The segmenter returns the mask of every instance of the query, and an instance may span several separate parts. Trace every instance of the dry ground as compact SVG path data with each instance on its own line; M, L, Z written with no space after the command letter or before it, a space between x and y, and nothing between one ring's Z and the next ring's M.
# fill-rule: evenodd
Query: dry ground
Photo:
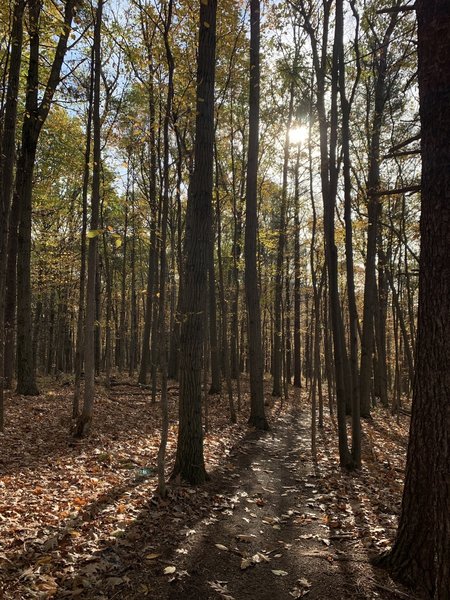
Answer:
M266 393L272 431L261 433L246 428L248 394L243 393L244 405L237 425L228 425L226 397L210 397L210 430L205 439L205 459L212 480L201 489L171 484L169 500L161 503L155 495L155 469L158 440L159 406L150 404L147 391L125 382L107 391L99 387L92 437L77 443L69 436L71 388L46 381L43 395L37 398L10 397L7 402L7 424L0 446L0 597L9 600L40 598L191 600L285 600L306 596L312 600L414 598L369 563L370 556L388 547L394 535L400 503L408 420L404 415L398 424L388 412L376 409L373 421L364 425L364 464L360 473L343 474L338 467L335 424L327 415L324 429L318 432L318 456L315 462L310 453L308 401L292 389L290 401L282 407ZM177 387L170 385L171 422L168 455L168 474L175 451Z

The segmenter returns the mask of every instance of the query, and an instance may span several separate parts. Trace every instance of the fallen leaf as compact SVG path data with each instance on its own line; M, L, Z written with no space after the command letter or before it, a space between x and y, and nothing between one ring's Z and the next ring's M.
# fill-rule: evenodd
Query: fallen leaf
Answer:
M176 567L174 566L169 566L164 568L164 574L168 575L176 572Z
M212 582L214 581L208 581L208 583L211 587L213 589L219 594L221 595L224 600L235 600L233 596L231 596L227 587L227 582L221 581Z
M251 557L247 557L242 559L240 567L242 571L254 565L254 562L253 562Z
M229 550L227 547L221 544L215 544L215 547L219 549L219 550L226 551L228 552Z

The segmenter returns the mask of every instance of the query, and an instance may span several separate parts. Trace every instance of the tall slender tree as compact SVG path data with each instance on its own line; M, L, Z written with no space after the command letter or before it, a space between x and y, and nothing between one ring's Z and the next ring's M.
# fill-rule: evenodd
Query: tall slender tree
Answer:
M250 0L250 61L249 122L248 154L247 169L246 192L245 241L244 251L245 255L245 288L248 318L248 337L251 409L249 420L249 424L260 429L269 429L265 414L263 376L263 359L261 329L260 293L258 285L257 256L257 234L258 230L257 209L257 186L259 143L260 85L260 4L259 0Z
M25 0L16 0L13 7L10 43L10 57L3 130L0 142L0 178L1 182L0 197L0 213L1 217L0 230L0 281L4 283L6 272L6 253L9 217L13 184L13 178L18 95L19 80L22 56L23 28L23 19L25 4ZM4 399L4 376L5 292L5 285L0 285L0 431L3 431L4 415L3 403Z
M375 68L376 72L374 107L369 145L368 195L368 219L364 298L363 319L361 341L360 392L361 416L370 417L370 389L372 370L372 358L374 342L374 319L376 304L376 251L381 205L379 193L380 181L380 141L384 110L387 101L386 80L388 72L387 54L395 26L398 20L398 11L394 10L391 15L377 56ZM401 4L398 0L397 5Z
M159 289L159 303L158 324L160 355L159 359L161 371L161 416L162 422L160 443L158 453L158 490L161 497L166 497L165 472L165 456L167 443L169 419L168 412L167 385L168 375L167 352L166 298L167 276L167 263L166 250L170 191L169 186L169 162L170 148L169 131L172 112L172 106L174 90L173 84L174 60L170 44L170 29L172 24L173 0L169 0L165 10L165 14L163 35L168 69L168 81L163 131L164 156L163 161L163 190L161 224L160 268Z
M90 79L88 95L88 105L86 131L86 143L84 157L84 162L82 192L82 225L80 245L81 246L80 253L81 253L79 283L79 304L77 322L77 330L76 345L74 365L75 376L72 412L72 419L78 418L79 412L81 385L81 378L83 362L84 339L84 318L86 278L86 241L88 209L88 192L89 190L92 126L93 92L94 78L94 50L92 47L91 52L91 60Z
M101 141L100 95L101 87L101 35L103 4L103 0L99 0L95 15L94 38L93 42L94 48L94 75L92 122L93 130L93 161L90 230L88 237L87 281L84 344L85 374L85 382L82 412L77 421L75 433L76 437L83 437L89 434L92 421L95 391L95 340L96 318L96 295L97 265L100 200Z
M173 477L179 476L193 484L203 483L207 477L204 462L201 406L202 402L202 361L205 330L205 300L207 293L208 257L212 215L214 144L214 100L217 0L201 0L197 68L197 90L194 165L189 188L186 221L185 258L180 340L180 393L178 442Z

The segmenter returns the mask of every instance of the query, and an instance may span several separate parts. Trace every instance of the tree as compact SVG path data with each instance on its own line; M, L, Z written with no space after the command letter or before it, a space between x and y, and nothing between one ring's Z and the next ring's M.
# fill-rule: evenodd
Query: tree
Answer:
M263 363L261 328L260 294L258 286L257 257L257 233L258 229L257 210L257 186L259 141L260 77L260 0L250 0L250 50L249 131L246 194L245 241L244 251L245 255L245 288L248 318L248 337L251 405L249 424L261 429L268 429L264 406Z
M167 387L168 374L167 355L166 301L167 269L166 247L167 239L169 200L169 130L174 90L173 81L174 61L169 39L169 34L172 22L173 0L169 0L166 9L163 35L168 69L168 82L163 131L164 142L163 174L163 189L161 223L161 245L159 291L159 300L158 327L160 351L161 383L161 416L162 422L160 443L158 453L158 490L161 497L166 497L165 474L165 456L168 434L169 419L168 410Z
M41 100L39 100L40 21L42 6L40 0L29 0L30 52L27 77L27 89L25 107L25 117L22 128L21 150L17 161L15 194L17 198L20 216L17 239L17 392L26 395L35 395L39 393L35 380L32 341L31 280L31 258L32 188L34 167L39 136L48 114L60 77L62 66L67 49L67 45L76 4L76 0L66 0L62 26L62 32L59 37L49 75ZM10 235L15 236L15 230L10 228Z
M13 11L11 33L11 47L3 130L0 143L0 176L1 180L0 203L1 218L0 231L0 281L4 282L6 273L6 254L9 216L13 183L13 178L18 92L22 53L24 0L16 0ZM0 431L2 431L4 417L3 408L4 373L5 293L5 287L3 284L0 289Z
M90 167L92 128L93 95L94 75L94 54L92 48L91 53L91 65L88 98L88 106L86 130L86 142L84 156L84 162L82 192L82 227L80 245L81 258L80 263L79 286L79 301L77 325L77 336L74 366L75 376L72 415L72 419L77 419L79 415L79 406L81 383L81 376L83 360L84 339L83 341L85 292L86 284L86 249L87 215L88 207L87 207Z
M95 350L97 255L100 200L101 141L100 98L101 66L101 32L103 5L103 0L99 0L96 11L95 17L93 50L94 66L92 119L93 131L93 159L90 231L88 235L87 281L84 342L85 376L85 382L82 412L77 421L75 433L76 437L83 437L89 434L92 421L95 390Z
M450 269L448 254L450 234L450 170L442 166L450 164L450 109L448 93L450 86L450 3L446 0L417 0L416 9L418 24L418 70L420 106L422 163L420 232L421 236L421 250L419 268L419 299L415 372L410 433L401 515L395 545L383 561L398 579L414 587L422 588L429 598L443 600L449 598L450 564L450 490L448 468L450 463L449 446L450 400Z
M214 131L214 98L217 0L201 0L200 5L200 14L197 71L197 92L194 161L194 167L190 182L186 220L185 257L183 293L181 316L179 377L180 378L179 425L176 459L172 477L179 476L193 484L203 483L207 477L203 454L203 438L201 412L202 357L205 331L208 264L212 211Z
M364 295L364 304L361 340L360 393L361 416L370 417L370 388L372 369L372 359L374 340L374 320L376 305L376 255L381 205L379 193L380 183L380 140L385 106L388 98L386 80L388 72L387 56L394 29L398 20L398 12L394 11L390 17L389 22L381 42L377 39L377 46L381 46L375 67L376 75L374 92L375 96L369 143L369 167L367 180L368 184L368 216L366 261Z

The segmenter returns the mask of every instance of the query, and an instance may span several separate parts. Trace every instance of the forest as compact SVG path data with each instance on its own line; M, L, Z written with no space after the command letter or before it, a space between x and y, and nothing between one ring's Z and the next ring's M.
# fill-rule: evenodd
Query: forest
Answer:
M277 600L450 599L450 0L0 0L0 598L7 600L78 598L82 600Z

